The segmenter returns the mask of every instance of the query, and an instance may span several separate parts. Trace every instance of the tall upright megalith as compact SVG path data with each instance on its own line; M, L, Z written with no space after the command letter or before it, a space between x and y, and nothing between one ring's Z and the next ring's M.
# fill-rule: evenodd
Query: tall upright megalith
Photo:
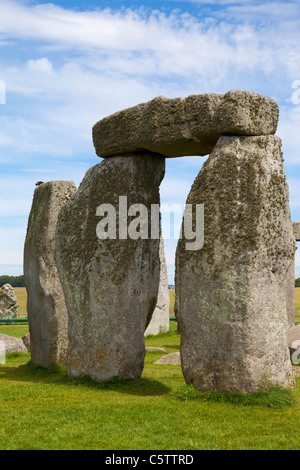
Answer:
M106 381L115 376L125 380L138 379L142 373L145 353L144 332L150 320L157 301L160 277L159 240L160 229L159 212L159 187L165 172L165 161L163 156L147 152L140 152L124 156L116 156L106 159L88 171L77 192L60 212L57 233L57 263L64 291L69 318L69 347L67 357L67 369L70 376L87 375L97 381ZM152 204L155 208L156 218L151 216Z
M204 204L204 244L201 250L187 250L185 237L179 240L176 256L176 281L177 313L181 334L181 351L182 369L186 382L192 383L200 390L218 390L224 392L253 392L267 389L274 385L289 387L294 385L286 337L288 325L287 314L287 284L295 249L295 242L289 208L288 190L284 172L280 138L273 136L222 136L202 168L192 187L187 200L188 204Z
M24 272L28 298L27 307L29 324L31 348L31 358L33 363L48 368L52 363L64 362L68 345L67 328L68 320L64 297L55 261L56 228L58 215L62 207L76 191L75 183L68 181L53 181L39 185L36 189L29 218L24 251Z
M167 265L164 250L164 243L162 235L160 238L159 259L160 257L160 279L157 303L155 308L150 322L143 336L155 335L169 331L169 311L170 301L168 279Z

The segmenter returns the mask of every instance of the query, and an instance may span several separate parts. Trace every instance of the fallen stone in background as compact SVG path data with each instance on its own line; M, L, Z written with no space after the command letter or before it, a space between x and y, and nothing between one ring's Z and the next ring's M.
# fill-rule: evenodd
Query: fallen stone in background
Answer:
M154 352L160 352L158 351L166 352L166 349L162 347L151 347L149 346L145 348L147 350L145 351Z
M18 338L10 336L4 334L0 334L0 342L4 342L5 346L5 352L6 354L14 352L19 352L26 353L28 352L21 338Z
M173 352L175 353L170 353L162 357L157 361L153 364L172 364L176 365L181 363L180 356L180 352Z

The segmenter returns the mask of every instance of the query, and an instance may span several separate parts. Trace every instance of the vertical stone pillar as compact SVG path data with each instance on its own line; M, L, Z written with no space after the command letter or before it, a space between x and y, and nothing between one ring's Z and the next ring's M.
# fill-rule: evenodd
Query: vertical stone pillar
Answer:
M186 238L179 240L176 256L176 281L177 313L181 334L181 354L183 374L187 383L192 383L199 389L226 392L244 392L249 393L267 389L274 385L289 387L294 385L286 337L288 325L287 316L287 280L294 255L295 245L289 207L288 190L284 173L280 138L273 136L241 137L234 136L222 136L194 182L187 200L188 204L204 204L204 247L197 251L186 250Z
M76 191L75 183L68 181L52 181L41 185L36 188L29 219L24 250L24 273L28 298L27 307L29 324L32 362L43 367L48 368L52 363L64 362L68 345L67 327L68 323L67 312L63 293L55 261L55 235L58 215L62 207Z
M160 277L159 290L158 294L157 303L150 322L145 332L144 336L153 335L169 331L169 311L170 301L168 279L167 265L164 252L164 243L162 235L160 241L159 255L160 259Z
M159 216L159 187L165 171L164 157L148 152L108 158L88 171L77 192L60 213L57 234L57 263L65 295L69 318L69 348L67 358L68 375L73 376L88 375L96 381L106 381L115 376L125 380L138 379L142 373L145 353L144 332L150 320L157 301L160 275L159 242L160 224L158 216L157 224L151 222L151 205L155 205ZM102 237L104 227L109 233L109 238ZM143 220L139 217L146 211L146 216ZM151 238L153 230L157 238Z

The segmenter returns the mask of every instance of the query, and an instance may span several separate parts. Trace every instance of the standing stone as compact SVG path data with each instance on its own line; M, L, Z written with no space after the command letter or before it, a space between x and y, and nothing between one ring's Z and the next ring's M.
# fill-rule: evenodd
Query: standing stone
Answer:
M39 185L36 189L29 219L24 251L24 270L25 280L28 296L27 308L30 334L31 352L32 363L48 368L52 363L64 362L68 343L67 330L68 320L64 297L55 261L55 235L58 215L62 207L76 191L75 183L68 181L53 181Z
M145 332L144 336L155 335L165 332L169 332L169 312L170 300L168 283L168 279L167 266L164 251L164 243L161 235L160 242L159 255L161 264L160 268L160 279L158 296L157 300L157 304L153 313L152 318Z
M280 138L273 136L243 137L233 136L223 136L219 140L213 152L203 166L192 187L187 200L187 204L204 204L204 247L197 251L186 250L186 239L179 240L176 256L176 294L178 302L177 314L181 333L181 354L183 374L187 383L192 383L199 389L226 392L242 392L249 393L267 389L274 384L290 388L294 384L286 337L288 325L286 312L287 300L286 288L288 275L295 249L295 242L289 208L287 185L283 168Z
M4 284L0 289L0 318L5 319L13 319L17 318L18 312L17 298L14 291L13 287L9 284Z
M159 241L160 226L159 219L156 228L156 239L150 239L150 211L152 203L159 209L159 186L164 175L165 163L164 158L151 153L131 154L125 158L117 156L105 160L88 171L77 192L60 213L57 234L57 263L65 295L69 318L69 348L67 356L67 369L70 376L88 375L96 381L106 381L116 376L124 380L139 379L142 373L145 353L144 333L153 313L157 300L160 276ZM149 214L140 228L145 238L130 238L136 234L134 227L140 206L130 207L134 204L144 205ZM100 239L103 225L111 237L115 235L108 230L116 226L115 239L109 238Z

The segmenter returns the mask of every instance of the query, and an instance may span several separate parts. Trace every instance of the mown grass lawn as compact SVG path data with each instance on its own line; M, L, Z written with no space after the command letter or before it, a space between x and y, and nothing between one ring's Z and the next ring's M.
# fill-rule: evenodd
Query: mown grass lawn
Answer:
M14 290L17 298L18 306L18 318L25 318L27 315L27 293L26 288L22 287L21 287L16 288L15 286Z
M0 365L0 411L1 415L0 438L0 449L53 449L172 450L213 449L299 449L300 395L299 378L296 391L292 393L294 404L280 408L269 408L265 406L244 406L239 399L236 404L216 401L210 396L194 397L184 383L179 365L157 365L153 363L165 353L161 352L147 352L144 370L141 381L96 384L86 378L74 380L68 378L64 367L55 367L50 370L45 370L33 366L29 363L30 355L9 355L6 365ZM168 352L178 351L180 338L175 321L170 323L171 333L146 338L146 345L165 347ZM267 406L279 404L267 398ZM15 328L25 328L9 326L11 335Z
M300 287L296 287L295 290L294 303L295 301L295 324L299 324L300 322Z

